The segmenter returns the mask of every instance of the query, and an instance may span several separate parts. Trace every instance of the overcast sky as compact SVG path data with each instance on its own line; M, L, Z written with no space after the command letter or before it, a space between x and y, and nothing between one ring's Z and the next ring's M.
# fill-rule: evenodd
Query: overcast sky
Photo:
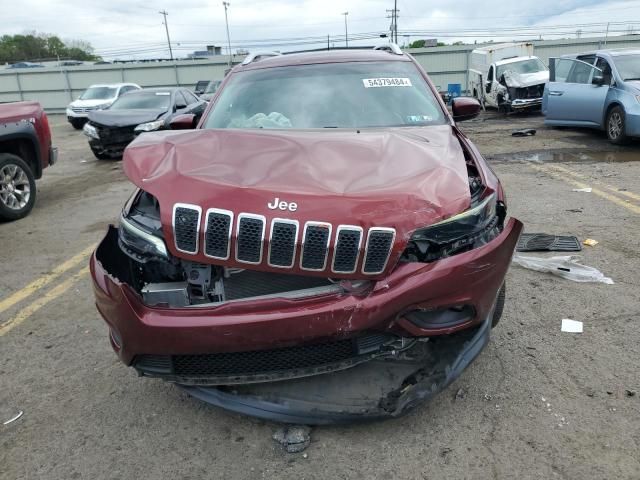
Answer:
M2 8L0 19L0 34L14 34L32 30L56 34L65 39L82 39L90 42L99 54L107 58L168 57L165 31L159 10L167 9L170 36L175 55L181 56L210 44L227 47L223 1L185 0L138 1L134 0L105 0L100 2L81 0L52 1L42 0L1 0L11 7ZM591 0L538 0L534 1L476 0L441 1L398 0L399 18L399 42L434 37L446 42L493 39L504 40L544 37L549 38L575 36L577 30L582 30L582 36L593 36L605 31L605 22L627 22L610 26L611 35L629 31L640 33L640 0L605 1ZM264 46L285 51L326 45L326 35L336 45L344 45L344 12L350 12L347 17L349 36L367 33L375 35L390 28L386 10L393 8L393 0L230 0L229 20L233 50L244 47L259 49L261 42L267 40ZM369 39L361 42L369 45L385 41ZM319 37L325 38L322 44L304 42L318 42ZM412 32L410 38L402 34Z

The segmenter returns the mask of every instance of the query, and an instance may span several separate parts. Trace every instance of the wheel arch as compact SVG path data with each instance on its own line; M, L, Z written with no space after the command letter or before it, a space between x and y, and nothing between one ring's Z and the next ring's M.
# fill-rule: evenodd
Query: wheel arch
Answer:
M12 124L5 124L3 129L0 130L0 153L11 153L23 159L31 169L36 179L41 178L42 174L41 152L35 129L31 123L23 122Z
M604 115L602 121L602 129L606 131L607 127L607 121L609 114L613 108L618 107L619 107L626 113L624 107L618 100L614 100L609 104L605 110Z

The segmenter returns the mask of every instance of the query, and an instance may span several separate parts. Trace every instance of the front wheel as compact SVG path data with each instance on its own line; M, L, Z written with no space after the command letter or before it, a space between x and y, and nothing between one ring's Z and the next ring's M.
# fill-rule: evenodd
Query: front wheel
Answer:
M16 155L5 153L0 154L0 219L5 220L16 220L25 217L31 210L35 204L36 194L36 190L35 177L31 169L26 162Z
M609 141L614 144L624 144L630 140L626 134L625 113L621 107L617 106L610 110L606 122L606 130Z

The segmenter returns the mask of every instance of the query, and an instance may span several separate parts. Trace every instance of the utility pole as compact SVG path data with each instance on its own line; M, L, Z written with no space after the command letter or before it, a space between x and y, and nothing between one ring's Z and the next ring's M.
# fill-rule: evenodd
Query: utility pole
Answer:
M229 62L228 64L230 69L232 66L232 56L230 38L227 9L230 5L230 3L225 1L223 1L223 3L225 11L225 16L226 30L228 45Z
M328 33L327 38L327 50L330 50L330 36Z
M386 12L392 14L387 16L387 18L391 18L390 33L390 42L397 44L398 40L397 26L397 22L399 10L397 8L397 0L394 0L394 9L387 9Z
M172 61L174 60L170 39L167 21L167 17L168 13L166 10L163 10L158 12L160 14L164 16L164 23L166 31L167 40L170 54L170 57Z
M345 27L345 45L348 49L348 32L347 21L347 17L349 12L343 12L342 15L344 15Z

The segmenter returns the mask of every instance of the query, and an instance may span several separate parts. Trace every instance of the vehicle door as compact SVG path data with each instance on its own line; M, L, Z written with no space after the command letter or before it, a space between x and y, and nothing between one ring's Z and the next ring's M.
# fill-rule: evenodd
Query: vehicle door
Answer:
M600 126L603 111L609 87L604 84L603 72L589 63L577 59L563 58L550 58L550 79L545 91L546 100L545 105L546 123L582 126Z
M497 107L497 88L498 84L495 80L495 68L493 64L489 68L485 85L485 100L488 105L495 107Z

